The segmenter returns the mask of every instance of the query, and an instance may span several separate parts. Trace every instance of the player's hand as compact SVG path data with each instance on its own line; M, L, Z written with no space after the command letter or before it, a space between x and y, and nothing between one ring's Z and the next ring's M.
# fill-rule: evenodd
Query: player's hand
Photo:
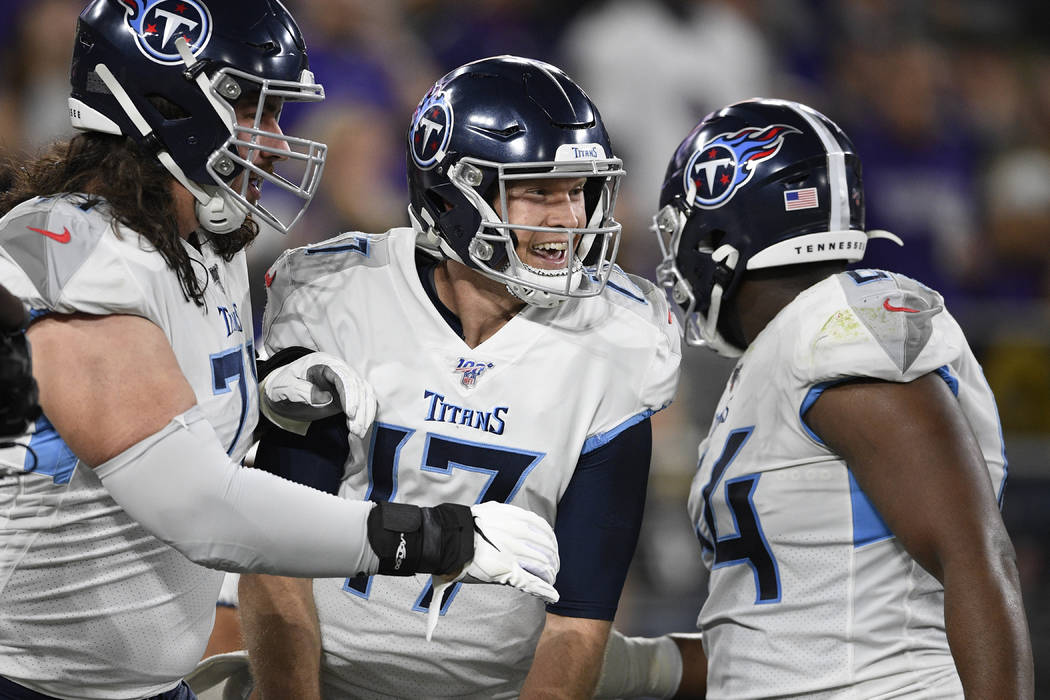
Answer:
M553 530L547 522L537 514L512 505L490 501L470 507L474 518L474 556L457 575L434 576L434 591L427 621L427 639L429 640L437 623L441 599L446 588L458 581L473 583L494 583L512 586L551 603L559 601L559 595L553 586L560 564L557 541Z
M260 409L267 418L285 430L304 435L312 422L340 413L346 413L348 430L359 438L364 437L376 415L376 398L372 387L341 359L327 353L313 352L302 357L269 373L260 384Z

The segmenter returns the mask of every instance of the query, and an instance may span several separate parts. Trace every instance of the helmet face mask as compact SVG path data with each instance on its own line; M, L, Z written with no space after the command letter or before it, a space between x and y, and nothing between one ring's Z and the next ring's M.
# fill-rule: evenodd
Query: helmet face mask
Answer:
M566 299L599 295L613 269L622 227L612 216L623 170L619 159L611 156L608 138L596 109L584 93L557 68L534 60L505 56L469 63L439 80L419 104L409 129L408 160L411 218L419 233L441 248L444 255L506 285L511 294L535 306L555 306ZM518 182L582 180L586 220L574 228L510 221L508 193ZM530 265L519 256L519 234L566 242L565 265L555 269Z
M725 356L738 356L744 351L739 333L731 332L722 311L731 303L746 271L834 260L854 262L862 258L869 237L887 237L899 242L891 233L864 230L864 200L860 161L848 137L833 122L809 107L789 101L756 99L734 104L705 117L683 141L670 161L653 225L664 257L657 269L657 279L668 294L688 344L708 346Z
M264 116L272 109L275 123L284 100L319 102L324 99L323 87L314 83L311 72L305 71L300 81L267 80L233 68L221 68L210 82L210 88L216 97L232 93L231 80L243 91L248 86L247 97L254 100L253 121L250 126L243 125L237 120L236 105L231 105L231 132L225 143L208 157L206 169L222 195L246 206L253 215L282 233L287 233L302 216L319 187L327 152L326 144L265 129ZM301 200L301 205L285 219L271 212L248 193L251 186L261 187L264 181ZM256 153L277 155L279 159L272 170L260 164L255 157Z
M157 153L157 159L196 197L198 220L206 230L223 234L239 227L248 213L285 233L301 216L318 189L327 149L318 142L283 134L276 125L280 104L288 100L321 101L325 93L310 71L304 42L292 17L277 0L225 0L208 4L200 0L93 0L80 16L71 70L70 116L74 128L128 136ZM258 203L258 187L265 181L301 201L298 208L283 216L276 216ZM242 108L253 99L257 105L254 114L246 114ZM157 107L161 102L176 113Z

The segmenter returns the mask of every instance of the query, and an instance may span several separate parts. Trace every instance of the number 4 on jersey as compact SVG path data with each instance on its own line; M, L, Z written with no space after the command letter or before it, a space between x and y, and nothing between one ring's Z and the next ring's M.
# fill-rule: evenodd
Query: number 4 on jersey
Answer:
M735 528L735 534L720 536L710 497L721 481L728 467L734 460L754 430L752 426L732 431L727 438L724 448L713 467L711 479L701 490L704 506L702 516L713 539L713 543L706 540L698 533L702 546L714 553L713 568L745 564L752 568L756 589L756 604L775 603L781 601L781 584L777 563L766 541L753 501L753 495L762 474L751 474L725 481L725 501L729 507Z

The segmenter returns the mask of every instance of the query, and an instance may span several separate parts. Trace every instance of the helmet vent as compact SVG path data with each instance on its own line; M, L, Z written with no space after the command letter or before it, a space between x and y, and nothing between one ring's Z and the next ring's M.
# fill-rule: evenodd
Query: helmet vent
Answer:
M249 46L260 51L266 55L274 55L278 53L280 49L279 45L275 42L273 40L259 43L247 42L248 46Z
M152 106L167 120L176 120L188 118L192 116L189 111L172 101L162 96L154 94L149 94L147 99Z
M524 129L519 123L515 123L503 129L473 125L468 125L467 128L474 132L484 136L488 136L496 138L500 140L508 140L514 136L524 131Z

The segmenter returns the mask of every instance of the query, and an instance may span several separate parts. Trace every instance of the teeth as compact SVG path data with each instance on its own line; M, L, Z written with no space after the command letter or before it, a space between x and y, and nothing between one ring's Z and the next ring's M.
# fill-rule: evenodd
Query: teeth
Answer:
M563 251L567 249L567 244L564 242L548 242L534 245L531 247L535 250L558 251Z

